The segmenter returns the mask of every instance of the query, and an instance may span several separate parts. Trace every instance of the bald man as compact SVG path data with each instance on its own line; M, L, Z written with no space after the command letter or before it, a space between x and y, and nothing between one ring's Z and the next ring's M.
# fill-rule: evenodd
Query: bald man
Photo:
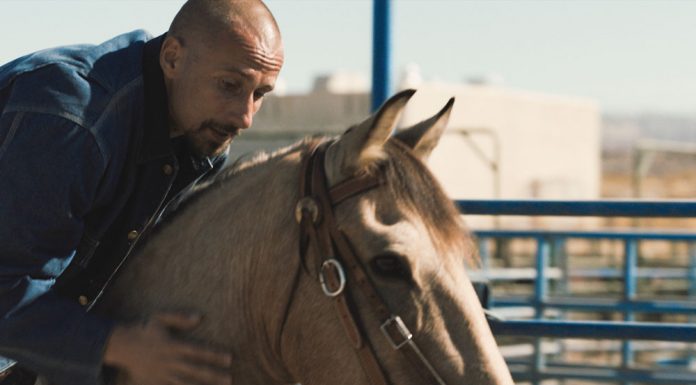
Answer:
M190 0L178 12L167 34L152 39L143 30L120 35L98 46L69 46L33 53L0 67L0 356L0 370L11 367L0 376L0 384L33 384L35 375L57 385L99 384L115 367L123 370L135 384L229 384L229 355L179 340L169 332L193 328L201 318L191 308L182 313L163 312L127 325L88 312L123 261L144 239L165 209L171 209L178 197L222 167L230 143L241 131L250 127L266 93L272 90L284 60L280 32L269 10L258 0Z

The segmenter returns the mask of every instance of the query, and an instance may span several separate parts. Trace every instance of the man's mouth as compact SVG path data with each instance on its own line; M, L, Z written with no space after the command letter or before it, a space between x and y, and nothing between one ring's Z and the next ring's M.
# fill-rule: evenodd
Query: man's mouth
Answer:
M241 130L237 128L233 128L229 129L213 125L207 126L216 136L222 140L231 139L239 135Z

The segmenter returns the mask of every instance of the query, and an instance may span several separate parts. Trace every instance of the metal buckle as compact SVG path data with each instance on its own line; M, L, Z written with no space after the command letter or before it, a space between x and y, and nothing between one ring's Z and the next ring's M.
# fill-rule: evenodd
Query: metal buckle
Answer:
M392 347L397 350L399 349L411 341L413 336L412 334L400 317L401 316L396 315L391 317L384 322L380 327L381 330L386 337ZM393 325L397 326L396 327L396 331L403 337L403 340L398 342L398 343L394 341L393 336L387 329Z
M312 223L317 223L319 218L320 208L319 210L319 205L314 197L307 196L300 199L297 203L295 207L295 218L298 223L302 223L303 215L305 211L309 213L311 217Z
M345 287L346 281L344 270L342 266L338 260L332 258L324 261L321 266L319 274L319 280L323 291L326 296L331 297L335 297L341 294ZM339 287L335 291L331 291L326 284L326 280L324 277L324 272L326 267L331 266L337 271L339 279Z

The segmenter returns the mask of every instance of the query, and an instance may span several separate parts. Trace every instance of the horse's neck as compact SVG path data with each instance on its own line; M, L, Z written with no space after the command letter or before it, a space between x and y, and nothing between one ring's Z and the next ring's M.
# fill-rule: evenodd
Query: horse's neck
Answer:
M241 206L245 206L239 211L243 218L235 218L234 223L236 241L232 245L245 244L240 250L244 255L236 253L243 268L234 274L240 284L234 292L242 297L237 299L248 312L242 326L253 333L253 337L249 334L240 333L236 339L240 352L262 349L257 354L267 372L274 372L274 378L283 378L289 375L277 366L283 366L280 348L280 339L284 321L284 316L290 303L296 276L299 272L299 230L293 216L298 191L299 161L286 164L281 158L277 161L264 167L248 179L248 186L240 186L240 191L246 191L239 198Z
M229 194L220 189L218 198L224 202L216 207L212 207L209 216L213 217L231 208L230 212L216 225L228 230L223 233L228 235L224 249L227 255L234 256L229 270L231 285L230 296L236 308L231 309L229 322L237 325L228 329L232 336L230 343L235 344L237 352L247 355L251 351L256 351L257 357L266 371L276 370L281 358L278 349L283 314L288 303L293 280L299 261L296 255L298 248L298 228L292 216L298 188L299 161L293 161L291 156L286 156L246 171L244 175L232 180Z
M196 200L170 224L159 231L125 269L105 298L103 308L114 307L108 313L123 318L135 318L156 310L189 309L204 312L206 321L195 331L195 337L229 348L237 359L235 370L238 384L268 383L286 377L279 352L282 318L299 261L297 257L298 231L292 215L299 174L299 159L291 154L251 168L204 192L205 196Z

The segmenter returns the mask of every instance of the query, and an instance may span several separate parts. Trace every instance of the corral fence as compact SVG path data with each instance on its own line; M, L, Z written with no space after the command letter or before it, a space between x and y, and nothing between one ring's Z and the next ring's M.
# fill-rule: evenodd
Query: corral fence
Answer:
M490 311L489 322L517 383L548 384L696 384L696 246L696 229L691 224L674 230L662 230L632 226L627 229L608 228L572 231L543 229L525 230L499 228L473 231L478 243L482 267L471 275L473 279L487 281L491 294L485 302ZM511 201L457 200L456 204L464 215L507 216L596 217L602 221L620 217L634 225L646 218L672 218L675 222L696 220L696 200L676 201Z

